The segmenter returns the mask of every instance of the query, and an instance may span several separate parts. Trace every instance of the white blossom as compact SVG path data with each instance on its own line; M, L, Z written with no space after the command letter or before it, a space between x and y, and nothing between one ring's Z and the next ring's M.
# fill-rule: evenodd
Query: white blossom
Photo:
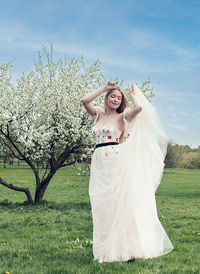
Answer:
M35 65L35 70L27 74L23 73L16 85L13 84L9 69L12 64L3 64L0 68L1 72L0 79L0 119L1 139L8 143L8 135L20 149L24 156L32 160L41 160L48 159L53 149L57 158L65 149L67 145L69 149L75 147L82 148L82 153L81 158L85 155L90 155L91 149L91 145L95 143L90 129L92 121L81 104L80 100L85 94L89 90L98 88L102 81L103 77L99 70L100 64L98 61L90 66L85 65L83 57L78 60L67 58L56 63L52 61L47 53L47 60L44 64L42 58L39 54L38 62Z

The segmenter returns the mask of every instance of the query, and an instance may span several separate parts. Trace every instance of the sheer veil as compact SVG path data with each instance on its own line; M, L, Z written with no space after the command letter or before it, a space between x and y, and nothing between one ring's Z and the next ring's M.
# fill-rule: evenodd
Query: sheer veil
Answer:
M152 177L151 183L154 187L155 192L160 182L164 166L164 160L166 155L168 142L169 140L164 127L158 115L156 109L152 105L146 98L142 92L136 84L134 84L134 90L137 97L138 101L142 107L142 111L137 115L131 123L128 123L125 118L126 112L128 108L124 110L125 136L130 135L124 143L124 145L128 145L132 152L131 154L137 156L137 164L139 164L138 160L145 169L149 169Z

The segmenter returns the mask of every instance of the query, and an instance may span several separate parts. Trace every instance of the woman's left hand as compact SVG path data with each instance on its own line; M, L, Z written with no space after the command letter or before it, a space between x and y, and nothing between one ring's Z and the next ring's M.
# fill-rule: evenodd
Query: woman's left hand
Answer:
M130 86L129 93L130 97L134 96L135 94L134 88L134 84L132 82L131 88Z

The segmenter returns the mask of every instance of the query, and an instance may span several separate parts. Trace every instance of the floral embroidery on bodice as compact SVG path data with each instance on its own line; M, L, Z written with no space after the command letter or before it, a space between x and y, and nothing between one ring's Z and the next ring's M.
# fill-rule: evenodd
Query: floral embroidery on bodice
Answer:
M111 124L110 125L108 124L105 125L101 128L96 127L96 124L98 119L99 113L105 111L100 107L96 106L96 114L94 117L94 126L92 127L92 131L95 136L96 140L96 144L112 142L118 142L119 144L119 139L122 133L118 128ZM124 129L123 136L125 141L129 136L130 135L129 124L126 119L126 112L131 108L127 107L124 111L123 113Z
M92 127L92 131L95 135L96 140L96 144L111 142L118 142L119 144L119 140L121 133L121 131L119 129L112 125L106 125L101 128L99 128L95 126Z

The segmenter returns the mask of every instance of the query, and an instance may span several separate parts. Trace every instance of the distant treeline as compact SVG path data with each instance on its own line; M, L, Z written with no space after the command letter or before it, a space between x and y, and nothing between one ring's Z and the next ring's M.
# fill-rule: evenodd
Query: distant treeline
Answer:
M168 145L167 154L165 160L165 167L168 168L183 168L196 169L200 169L200 145L196 148L192 149L189 145L181 145L170 143Z

